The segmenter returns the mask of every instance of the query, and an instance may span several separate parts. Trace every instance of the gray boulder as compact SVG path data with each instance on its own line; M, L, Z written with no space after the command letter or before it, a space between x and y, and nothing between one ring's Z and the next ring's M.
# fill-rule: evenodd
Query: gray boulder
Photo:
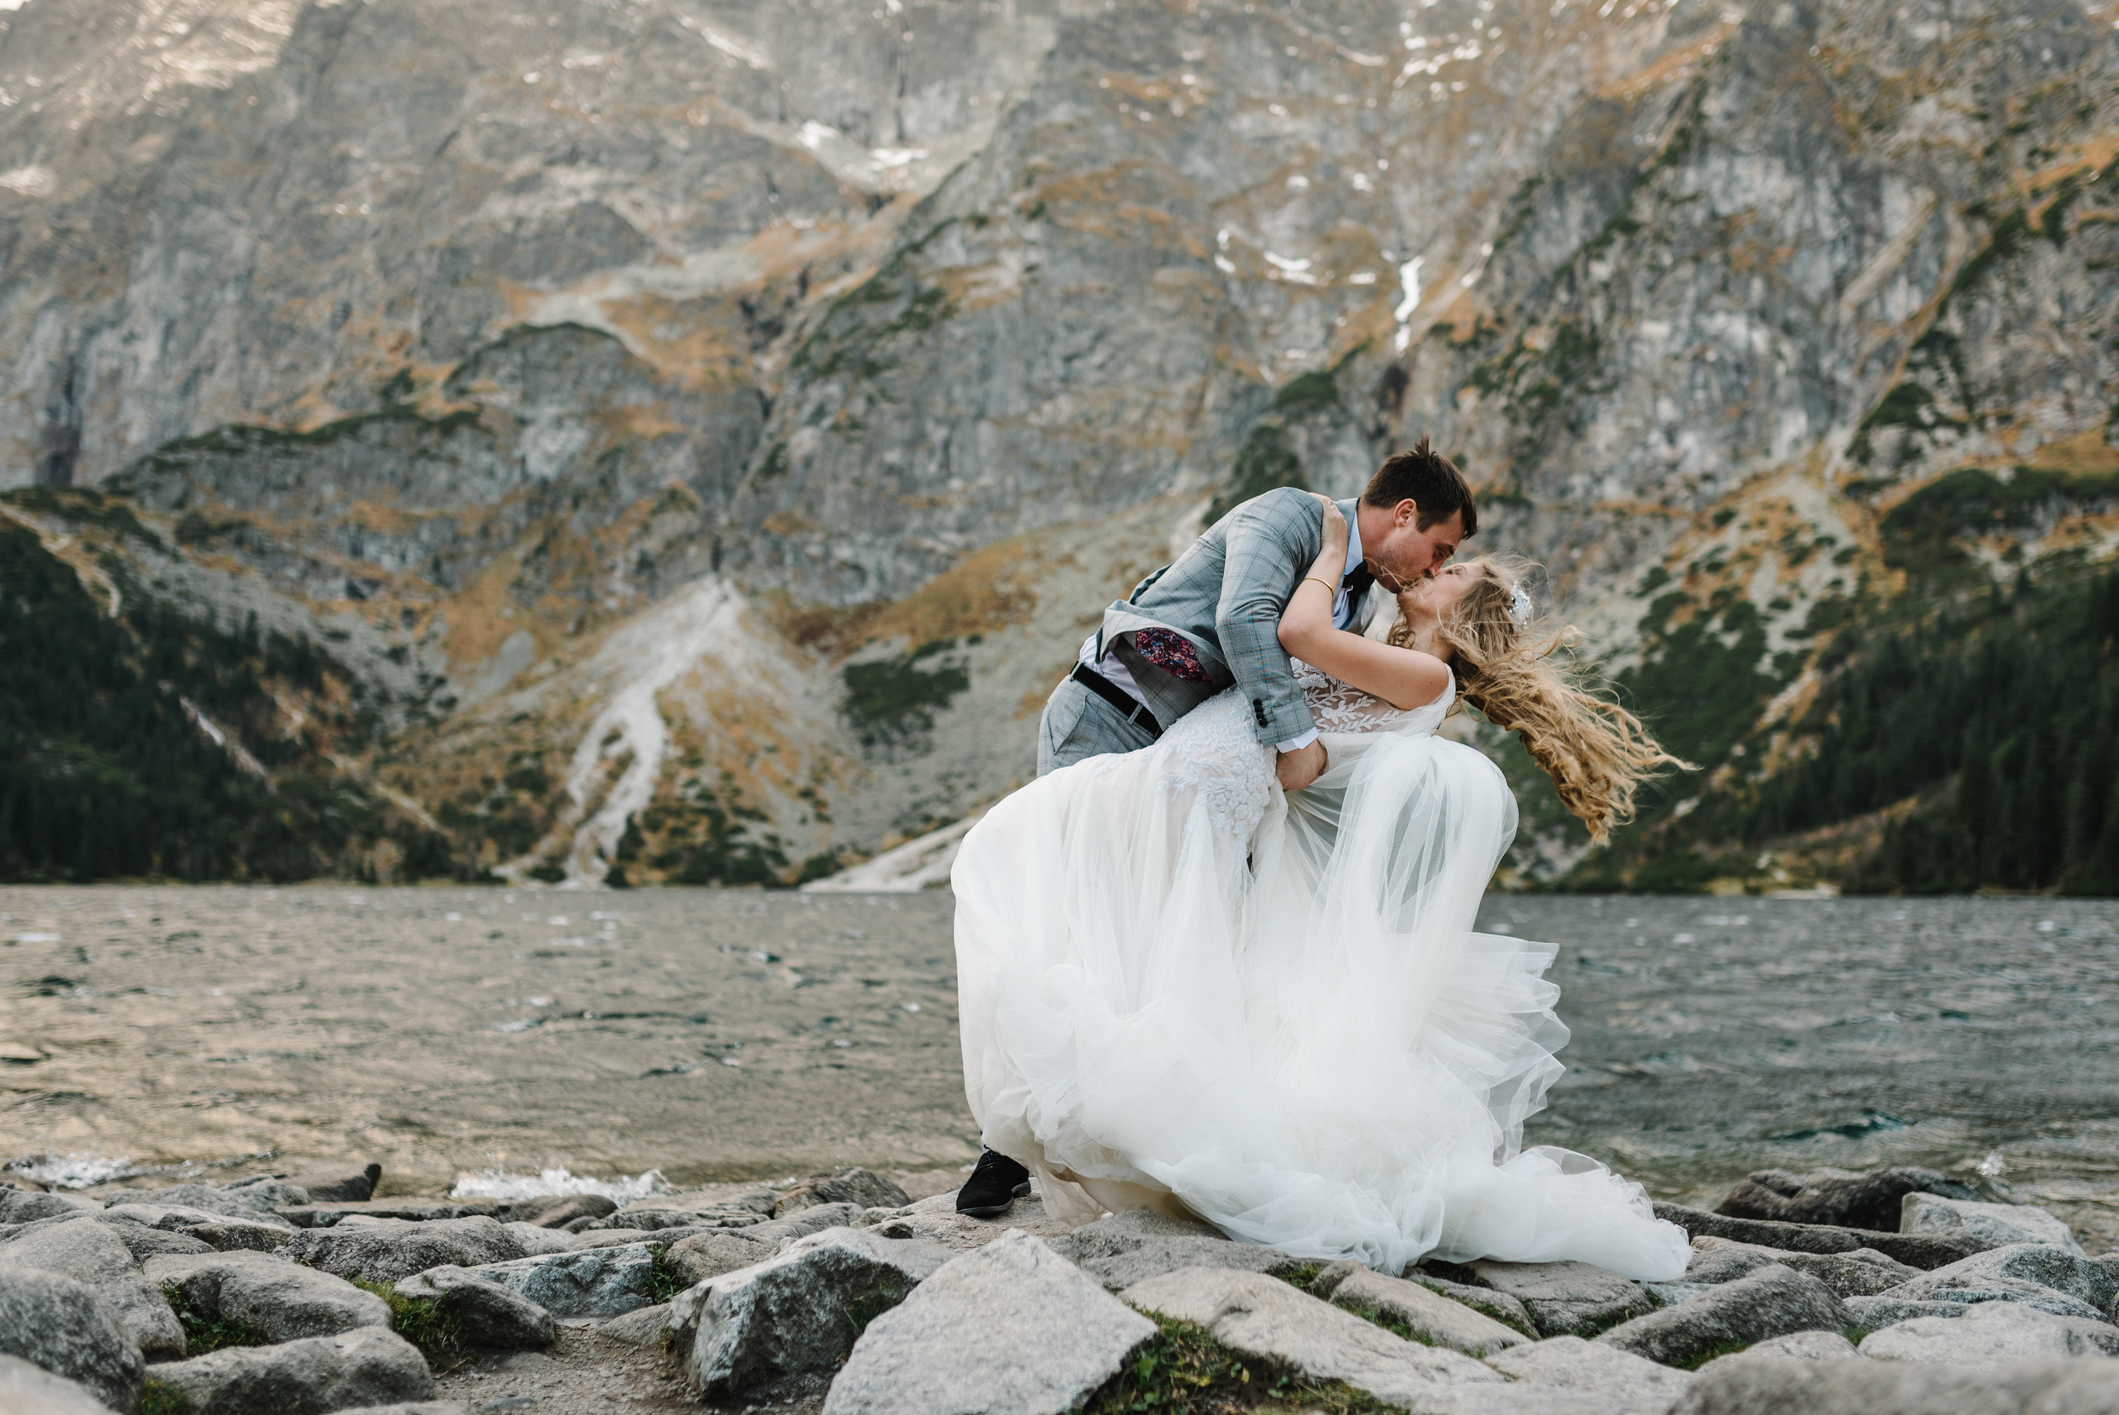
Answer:
M1984 1252L1901 1283L1883 1295L1905 1301L1943 1301L1973 1303L1999 1301L2022 1303L2056 1314L2106 1318L2119 1294L2119 1282L2098 1263L2058 1246L2019 1244Z
M195 1254L218 1251L213 1246L190 1234L147 1228L137 1224L112 1224L111 1229L129 1251L134 1262L144 1264L148 1259L159 1256Z
M478 1198L441 1200L404 1198L385 1200L352 1201L283 1206L275 1212L297 1228L329 1228L351 1219L376 1219L428 1223L469 1218L502 1218L510 1216L513 1206L509 1201Z
M1016 1231L940 1267L897 1306L872 1320L830 1386L823 1415L983 1415L990 1411L1024 1415L1058 1415L1079 1409L1157 1329L1034 1237Z
M1074 1253L1072 1224L1047 1214L1041 1199L1034 1194L1016 1200L1007 1213L996 1219L979 1219L955 1212L953 1194L940 1194L879 1216L872 1231L889 1239L926 1239L957 1252L970 1252L1015 1230L1040 1238L1070 1260Z
M1515 1263L1482 1260L1458 1267L1452 1264L1443 1271L1455 1281L1459 1275L1470 1285L1487 1287L1514 1297L1526 1311L1539 1335L1547 1337L1565 1335L1591 1336L1621 1322L1655 1310L1643 1287L1617 1274L1581 1262Z
M370 1163L359 1169L333 1169L274 1177L276 1181L304 1191L308 1203L335 1202L357 1202L370 1200L381 1176L381 1165ZM247 1181L228 1186L231 1190L244 1188L262 1181Z
M749 1267L771 1258L778 1250L778 1245L750 1238L748 1230L723 1230L696 1234L671 1245L665 1252L664 1260L678 1281L689 1288L722 1274Z
M185 1208L285 1228L294 1226L276 1211L282 1207L306 1205L310 1197L301 1189L272 1180L262 1180L235 1189L203 1184L186 1184L154 1189L126 1190L119 1196L125 1204L163 1208Z
M1405 1278L1513 1329L1536 1338L1537 1326L1528 1311L1517 1298L1489 1287L1476 1286L1445 1280L1424 1267L1410 1267L1403 1272Z
M604 1322L596 1328L598 1334L607 1338L638 1346L654 1345L661 1340L664 1332L670 1330L670 1304L663 1303L639 1309Z
M546 1228L558 1229L578 1219L602 1219L617 1211L618 1204L608 1196L591 1194L542 1196L518 1201L512 1206L510 1217L512 1222L526 1223Z
M522 1257L520 1245L495 1218L481 1216L442 1220L305 1229L292 1237L283 1252L288 1258L344 1277L392 1283L432 1267L447 1265L473 1267Z
M330 1335L363 1327L390 1327L391 1309L382 1299L334 1275L263 1254L238 1251L208 1255L168 1256L148 1260L144 1276L157 1286L174 1287L190 1310L206 1318L222 1318L242 1323L273 1343Z
M1899 1228L1902 1198L1915 1192L1962 1200L1977 1200L1974 1188L1940 1171L1906 1167L1856 1172L1827 1168L1799 1175L1783 1171L1753 1172L1715 1208L1718 1214L1739 1218L1888 1231Z
M812 1174L779 1196L773 1213L782 1217L817 1205L850 1204L857 1210L880 1206L901 1207L913 1202L904 1190L894 1182L863 1168L851 1167L836 1171Z
M751 1267L718 1276L680 1294L671 1304L671 1325L686 1356L686 1370L696 1391L707 1400L720 1400L834 1370L875 1317L895 1306L947 1261L951 1254L936 1244L880 1238L872 1231L840 1227L799 1239L779 1255Z
M528 1299L557 1317L610 1318L649 1304L655 1269L653 1253L648 1244L638 1243L619 1247L546 1254L469 1267L468 1272Z
M2046 1210L2031 1206L1962 1201L1915 1193L1904 1196L1899 1227L1902 1233L1967 1236L1981 1240L1991 1247L2029 1243L2052 1246L2086 1256L2066 1223Z
M1413 1406L1433 1396L1438 1387L1499 1381L1495 1370L1458 1352L1411 1343L1279 1280L1257 1273L1218 1268L1191 1268L1148 1279L1121 1294L1133 1307L1208 1328L1222 1343L1248 1359L1316 1381L1343 1381L1388 1403Z
M557 1229L547 1228L528 1223L511 1221L503 1224L503 1228L525 1257L547 1253L572 1251L578 1247L589 1246L581 1242L580 1236ZM641 1235L633 1232L627 1240L598 1246L622 1246L623 1241L640 1241Z
M473 1409L467 1402L454 1400L427 1401L394 1403L389 1405L369 1406L338 1412L338 1415L474 1415ZM491 1404L478 1407L481 1412L496 1408Z
M1967 1305L1959 1303L1902 1300L1888 1296L1848 1298L1845 1303L1860 1328L1866 1332L1873 1332L1892 1325L1922 1317L1957 1318L1970 1309Z
M1108 1216L1059 1237L1046 1237L1047 1244L1097 1279L1111 1292L1122 1291L1152 1277L1186 1268L1206 1267L1284 1275L1303 1265L1302 1261L1273 1248L1237 1243L1207 1225L1138 1209Z
M1862 1354L1874 1359L1985 1368L2033 1358L2051 1356L2119 1356L2119 1327L2094 1319L2053 1315L2019 1303L1991 1302L1968 1307L1960 1319L1947 1320L1928 1316L1896 1324L1866 1336L1859 1346Z
M1736 1352L1713 1358L1697 1369L1703 1372L1721 1363L1766 1357L1803 1360L1830 1360L1858 1358L1863 1354L1843 1333L1811 1330L1768 1339Z
M776 1250L797 1239L828 1228L857 1226L866 1210L852 1203L835 1201L811 1205L783 1212L783 1216L735 1231L752 1240L772 1245Z
M1690 1301L1620 1324L1596 1338L1598 1342L1665 1365L1689 1366L1717 1352L1799 1331L1814 1330L1842 1331L1856 1324L1853 1315L1819 1279L1773 1264L1725 1284L1712 1286Z
M1816 1277L1841 1298L1879 1294L1919 1275L1919 1271L1873 1250L1861 1249L1839 1254L1815 1254L1788 1252L1711 1237L1694 1238L1691 1258L1683 1278L1673 1283L1647 1284L1651 1293L1666 1305L1695 1296L1702 1287L1730 1281L1775 1262Z
M1803 1224L1733 1218L1658 1201L1654 1206L1655 1216L1683 1227L1692 1238L1708 1236L1785 1251L1819 1254L1847 1254L1862 1249L1873 1250L1921 1271L1940 1267L1997 1245L1965 1232L1907 1234Z
M1515 1380L1591 1395L1644 1415L1658 1415L1689 1388L1694 1379L1692 1373L1674 1370L1628 1352L1573 1336L1563 1336L1511 1348L1488 1358L1488 1365Z
M455 1319L464 1344L477 1348L510 1350L547 1348L556 1342L559 1330L552 1311L505 1286L459 1267L445 1265L424 1271L395 1284L395 1291L402 1297L432 1301L445 1314Z
M1375 1272L1360 1263L1342 1262L1325 1267L1309 1284L1311 1294L1372 1321L1380 1318L1394 1328L1403 1328L1421 1343L1453 1349L1477 1357L1532 1342L1532 1338L1417 1283Z
M0 1268L0 1354L17 1358L84 1386L106 1405L123 1412L134 1411L142 1389L144 1362L140 1347L123 1321L92 1287L71 1278L34 1269Z
M269 1223L255 1216L235 1217L185 1206L124 1203L109 1206L97 1217L115 1225L130 1225L192 1237L218 1251L242 1250L271 1252L287 1244L295 1230L275 1215Z
M0 1225L17 1225L55 1217L68 1217L101 1211L101 1202L84 1196L24 1190L0 1185Z
M419 1350L386 1329L367 1327L333 1336L311 1338L270 1346L225 1348L197 1358L157 1366L155 1378L199 1415L321 1415L363 1407L429 1399L433 1394L433 1378Z
M54 1374L17 1357L0 1354L0 1411L8 1415L111 1415L111 1408L77 1382ZM129 1405L120 1408L130 1411Z
M1947 1415L2114 1415L2119 1412L2119 1362L2100 1360L2041 1360L1984 1371L1868 1360L1801 1360L1761 1358L1748 1361L1716 1362L1670 1410L1669 1415Z
M108 1224L85 1215L59 1223L33 1225L0 1242L0 1269L35 1269L68 1277L89 1286L114 1310L148 1359L182 1356L187 1348L182 1328L161 1292L141 1274L129 1250Z
M590 1221L596 1227L654 1230L678 1227L738 1227L771 1219L780 1195L769 1187L755 1184L733 1184L650 1197L619 1208L604 1218Z

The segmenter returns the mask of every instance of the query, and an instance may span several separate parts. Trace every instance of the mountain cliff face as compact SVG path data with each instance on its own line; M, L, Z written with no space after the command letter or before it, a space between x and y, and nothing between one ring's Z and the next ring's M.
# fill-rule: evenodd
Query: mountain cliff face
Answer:
M51 555L205 620L248 614L333 656L332 682L362 685L376 726L336 756L381 823L316 853L315 869L394 868L449 841L453 869L562 880L787 881L952 819L1029 774L1037 708L1101 606L1236 498L1287 483L1350 495L1388 451L1430 434L1481 488L1486 527L1473 547L1533 555L1549 568L1540 592L1699 771L1659 787L1636 830L1592 856L1511 743L1464 723L1523 787L1528 825L1505 878L1615 887L2089 885L2110 791L2092 790L2055 849L2071 874L2012 871L1968 822L2027 771L2010 720L1964 698L1975 739L1835 790L1830 811L1768 809L1825 749L1855 763L1853 691L1885 722L1990 644L2048 642L2083 657L2076 697L2108 700L2092 575L2118 542L2119 8L2065 4L1343 0L499 4L457 0L25 0L0 34L0 356L0 510ZM250 730L298 737L291 710Z

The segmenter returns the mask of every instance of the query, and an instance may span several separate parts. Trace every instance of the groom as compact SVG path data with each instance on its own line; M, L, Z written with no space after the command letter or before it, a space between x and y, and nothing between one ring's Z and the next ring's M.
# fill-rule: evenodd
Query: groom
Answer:
M1233 684L1249 699L1257 739L1278 749L1278 783L1289 792L1311 785L1327 767L1326 752L1277 636L1280 617L1304 571L1321 552L1322 507L1310 492L1285 487L1244 502L1211 527L1173 564L1155 572L1106 610L1102 627L1083 644L1077 664L1047 700L1039 732L1038 775L1100 754L1129 752L1153 743L1169 725ZM1415 448L1386 459L1358 499L1338 503L1348 525L1347 571L1334 597L1334 627L1364 631L1376 612L1376 584L1390 595L1436 573L1477 526L1477 508L1462 473L1423 438ZM987 1150L957 1197L957 1211L979 1217L998 1216L1028 1187L1028 1170L1008 1157Z

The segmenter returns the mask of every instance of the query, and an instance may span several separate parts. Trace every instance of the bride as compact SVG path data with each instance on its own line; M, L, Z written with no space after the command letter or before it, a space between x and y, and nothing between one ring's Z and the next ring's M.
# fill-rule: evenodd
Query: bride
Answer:
M1521 1148L1521 1127L1564 1068L1552 1056L1568 1035L1553 1013L1552 946L1472 931L1482 894L1517 825L1516 805L1498 769L1472 748L1433 735L1459 696L1520 737L1597 839L1630 814L1635 785L1670 758L1627 712L1571 685L1550 656L1572 633L1529 633L1530 603L1511 569L1489 558L1454 566L1402 592L1387 645L1331 627L1331 595L1344 567L1345 522L1327 501L1321 553L1289 599L1278 630L1329 753L1323 776L1287 796L1275 784L1273 749L1255 740L1240 692L1221 693L1143 750L1089 758L1040 778L997 805L966 837L953 870L966 1090L987 1147L1032 1168L1049 1211L1080 1223L1109 1210L1147 1208L1206 1220L1233 1237L1313 1258L1353 1258L1390 1273L1421 1259L1580 1260L1642 1280L1674 1279L1687 1266L1687 1234L1653 1218L1645 1192L1587 1157L1551 1147Z

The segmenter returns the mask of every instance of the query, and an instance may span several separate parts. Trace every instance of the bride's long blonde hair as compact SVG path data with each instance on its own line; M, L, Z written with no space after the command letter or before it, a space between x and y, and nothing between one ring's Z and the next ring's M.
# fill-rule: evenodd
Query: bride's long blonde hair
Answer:
M1470 564L1479 573L1438 626L1437 645L1456 673L1460 699L1476 707L1493 725L1516 733L1535 761L1552 778L1562 803L1587 825L1594 841L1605 842L1612 827L1633 819L1637 787L1664 767L1697 769L1664 750L1635 715L1587 686L1588 674L1570 652L1582 637L1572 626L1549 630L1518 624L1513 616L1519 586L1535 567L1524 561L1487 556ZM1412 626L1401 616L1388 635L1392 645L1409 646Z

